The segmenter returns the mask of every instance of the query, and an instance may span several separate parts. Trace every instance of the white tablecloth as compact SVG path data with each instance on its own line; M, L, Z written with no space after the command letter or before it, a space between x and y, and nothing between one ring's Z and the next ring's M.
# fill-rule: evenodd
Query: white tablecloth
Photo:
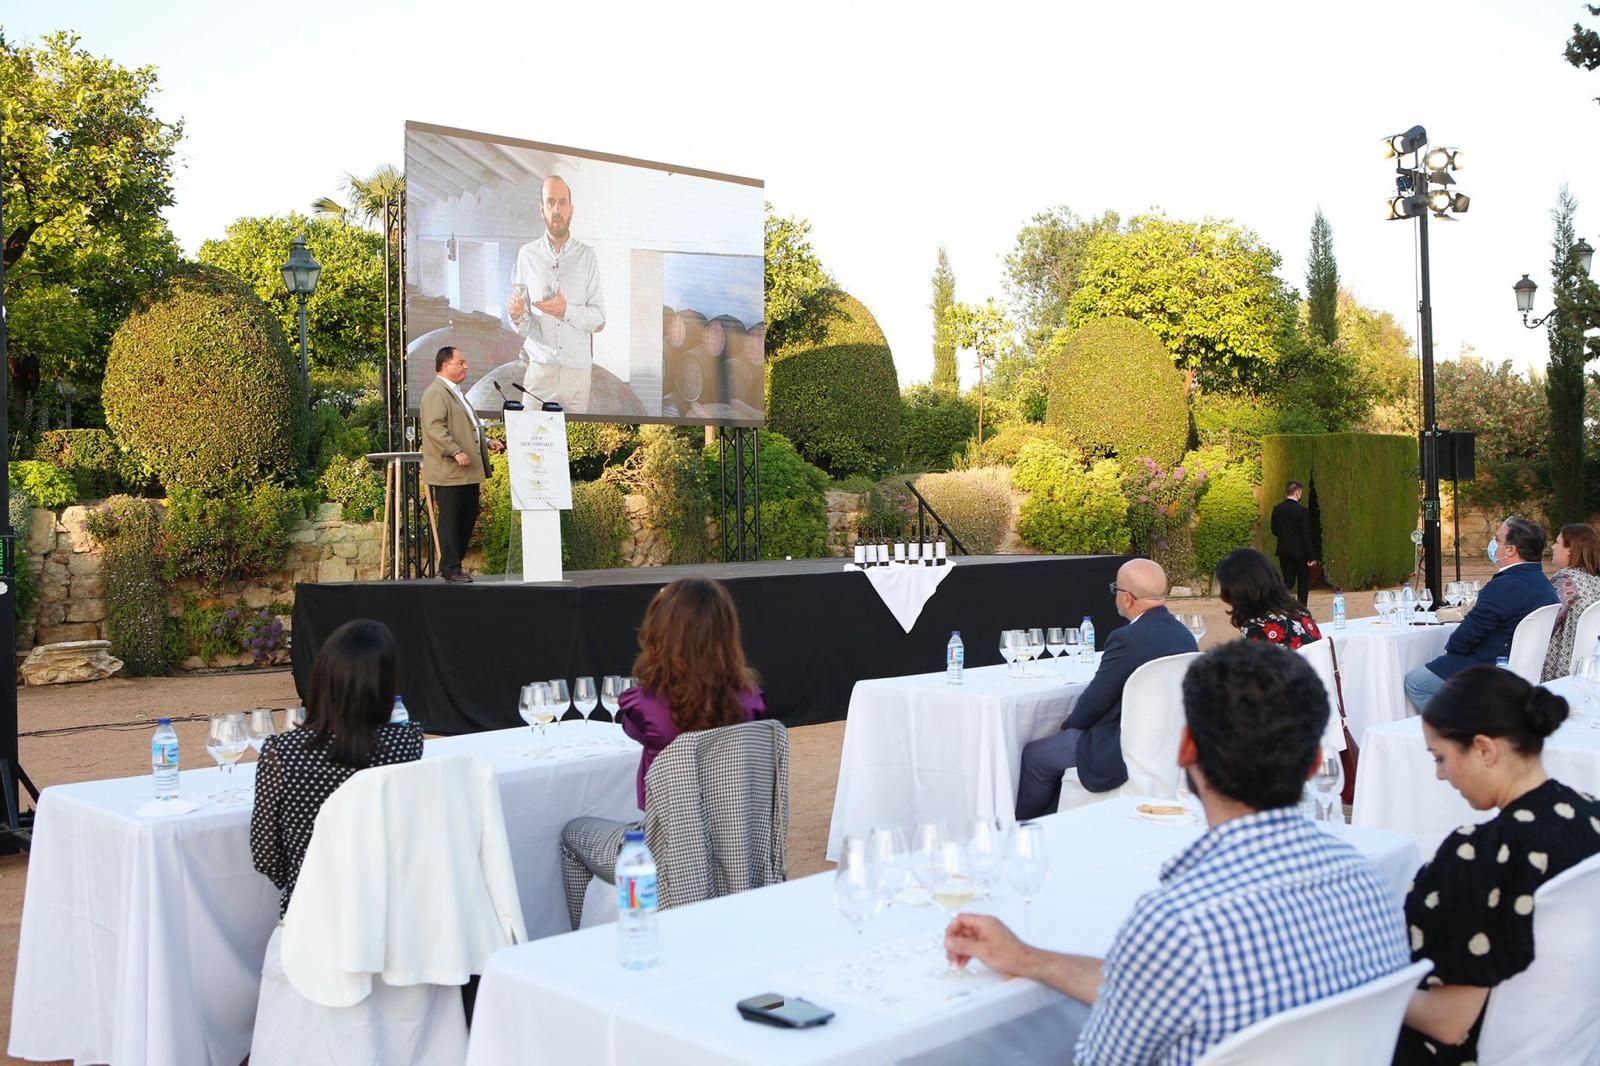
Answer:
M1058 729L1096 669L1094 661L1037 663L1040 679L1010 681L1005 664L966 670L962 686L949 686L942 673L860 681L854 687L849 705L826 857L836 859L843 835L867 833L874 825L900 825L909 836L917 821L1013 815L1022 746Z
M1320 625L1325 636L1332 636L1339 663L1345 706L1351 732L1359 744L1367 729L1408 717L1413 713L1404 692L1404 676L1410 669L1424 664L1441 654L1457 623L1423 626L1395 626L1382 624L1374 617L1350 619L1345 630L1335 632L1331 622Z
M861 573L871 584L884 604L905 632L910 633L928 600L933 596L939 585L952 571L955 564L951 561L942 566L918 566L895 564L861 569L851 564L845 568Z
M851 929L833 906L831 874L820 875L665 912L659 916L661 962L649 971L625 971L617 962L615 929L604 926L505 950L494 955L479 986L468 1066L649 1062L656 1066L750 1063L1035 1063L1064 1062L1087 1009L1030 980L921 978L913 996L908 983L885 983L909 997L892 1006L844 993L837 987L837 965L854 954ZM1151 825L1131 817L1135 799L1120 798L1044 818L1052 871L1028 915L1026 939L1052 949L1103 955L1137 897L1157 884L1158 865L1194 840L1201 828ZM821 1028L795 1032L745 1023L734 1010L737 1000L767 992L802 996L838 1012ZM923 945L912 965L923 975L936 961L930 946L946 919L934 907L895 907L875 920L868 944ZM1373 859L1395 895L1395 908L1419 861L1412 840L1396 833L1341 827L1336 830ZM972 909L991 909L1023 932L1022 906L1011 896Z
M279 891L252 866L248 840L249 804L221 807L204 799L221 788L221 773L216 768L183 772L180 797L202 802L199 811L174 817L140 817L132 813L152 797L149 776L46 788L37 810L21 926L9 1052L15 1057L132 1066L236 1066L248 1051L265 948L277 919ZM533 746L530 730L516 729L427 741L424 757L470 754L490 758L496 766L524 916L530 938L568 931L556 843L562 826L573 816L637 818L635 779L639 750L612 725L565 723L548 730L553 741L594 737L628 744L597 756L536 760L522 755ZM253 778L253 762L240 768L241 779Z
M1423 853L1430 856L1444 837L1460 825L1480 823L1495 815L1495 810L1475 811L1452 786L1436 777L1434 764L1424 744L1420 718L1414 717L1370 730L1361 751L1353 813L1354 823L1414 834ZM1574 788L1591 793L1600 793L1600 730L1591 728L1593 713L1583 714L1577 679L1569 677L1550 682L1546 687L1565 697L1578 716L1570 719L1544 743L1543 764L1549 775Z

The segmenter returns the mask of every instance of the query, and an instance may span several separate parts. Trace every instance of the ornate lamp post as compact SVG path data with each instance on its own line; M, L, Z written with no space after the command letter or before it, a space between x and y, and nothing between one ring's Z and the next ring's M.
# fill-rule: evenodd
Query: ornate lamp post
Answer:
M287 291L298 299L298 316L300 363L303 392L306 402L310 403L306 308L307 299L314 293L320 279L321 268L307 248L305 240L303 236L294 239L288 261L280 268Z
M1530 322L1529 317L1533 309L1535 296L1538 286L1530 278L1527 273L1513 287L1517 309L1521 313L1523 324L1530 329L1539 328L1555 314L1555 309L1545 315ZM1590 276L1594 255L1594 248L1584 239L1580 237L1573 247L1579 269L1584 276Z

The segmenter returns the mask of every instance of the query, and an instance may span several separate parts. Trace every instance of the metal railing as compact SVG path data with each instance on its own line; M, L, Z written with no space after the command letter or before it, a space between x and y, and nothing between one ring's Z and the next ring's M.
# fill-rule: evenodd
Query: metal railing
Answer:
M942 519L910 481L903 482L918 503L916 529L918 543L927 542L927 519L931 518L936 530L948 540L952 551L964 555L970 554L956 535Z

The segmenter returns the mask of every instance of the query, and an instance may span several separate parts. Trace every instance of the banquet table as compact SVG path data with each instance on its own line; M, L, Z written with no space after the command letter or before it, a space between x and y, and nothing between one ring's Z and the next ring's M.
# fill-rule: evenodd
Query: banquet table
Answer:
M935 976L942 957L934 945L947 917L931 906L893 906L871 923L866 946L911 954L886 962L880 993L845 992L839 985L840 965L859 954L850 927L835 909L828 873L660 913L660 962L648 971L625 970L618 964L615 928L599 927L502 950L492 958L480 983L469 1047L468 1066L649 1062L656 1066L721 1066L725 1064L1032 1063L1064 1061L1088 1009L1033 981L984 975L956 977ZM1157 885L1159 866L1197 838L1200 825L1155 825L1135 818L1136 798L1117 798L1043 818L1051 871L1028 913L1009 892L967 909L998 913L1026 939L1047 948L1103 956L1136 898ZM1419 861L1413 841L1401 834L1338 825L1328 827L1370 857L1393 894L1396 910ZM797 1032L744 1023L734 1008L738 1000L768 992L801 996L837 1012L831 1023Z
M1412 712L1404 690L1404 674L1440 655L1458 623L1398 626L1385 623L1375 617L1351 618L1344 630L1334 630L1331 622L1321 625L1323 635L1332 637L1339 662L1342 689L1350 732L1359 744L1367 729L1409 717Z
M277 920L279 891L252 866L249 842L250 804L219 805L206 799L223 785L220 770L208 768L180 774L180 798L200 803L193 813L149 816L136 812L152 798L149 776L54 786L40 795L28 868L8 1050L15 1057L130 1066L236 1066L248 1052L266 946ZM550 755L527 759L534 742L526 728L427 740L423 758L457 755L485 756L495 765L525 922L530 938L568 931L558 858L558 833L570 817L638 818L635 783L639 747L608 723L568 722L549 729ZM239 766L241 785L253 782L254 763Z
M1449 783L1436 778L1434 764L1424 744L1419 716L1371 729L1361 750L1352 820L1358 825L1380 827L1415 835L1424 854L1431 855L1445 835L1461 825L1480 823L1495 815L1495 810L1475 811ZM1543 763L1548 773L1569 786L1593 794L1600 794L1600 729L1593 728L1600 716L1595 710L1583 711L1578 678L1566 677L1545 684L1548 689L1566 698L1577 717L1572 717L1544 742Z
M947 684L944 672L858 681L853 688L848 711L826 856L834 861L844 835L866 833L875 825L900 825L908 834L918 821L999 816L1009 821L1014 811L1022 746L1057 730L1094 674L1099 653L1092 658L1037 663L1039 679L1010 680L1006 664L966 670L960 687Z

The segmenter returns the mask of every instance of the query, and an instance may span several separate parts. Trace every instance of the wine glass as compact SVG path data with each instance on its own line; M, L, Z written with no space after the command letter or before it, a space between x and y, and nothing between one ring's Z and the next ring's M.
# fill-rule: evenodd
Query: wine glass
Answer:
M922 822L917 825L914 832L909 857L909 867L919 891L916 898L916 906L931 902L931 883L936 881L939 856L947 837L943 824L939 822ZM936 950L943 951L943 933L944 923L940 921Z
M1385 625L1389 624L1389 616L1394 606L1394 593L1390 590L1378 590L1374 596L1374 608L1377 613L1380 623Z
M276 733L272 708L255 708L248 712L246 727L249 745L256 752L258 756L267 738Z
M1416 604L1416 594L1409 583L1401 588L1396 598L1400 616L1398 622L1403 625L1411 622Z
M871 862L866 838L851 836L845 838L833 882L834 900L842 916L851 922L857 935L857 959L845 965L840 987L855 991L874 991L876 986L869 976L869 963L865 951L865 932L868 923L882 904L878 879L879 869Z
M909 891L910 871L910 857L902 830L896 826L881 826L872 828L867 839L868 860L876 869L880 908L890 909L897 903L904 905L919 901L918 897ZM903 958L903 953L885 944L872 954L872 960L879 963Z
M996 883L1003 877L1005 867L1006 827L996 816L976 820L971 827L967 842L968 857L972 870L972 875L980 887L984 900L990 900Z
M595 681L592 676L584 676L576 679L573 692L573 704L583 716L587 720L598 705L598 697Z
M286 707L284 728L285 732L305 726L307 714L304 706Z
M1185 618L1185 624L1195 639L1197 647L1207 631L1204 617L1198 613L1190 613Z
M1431 589L1427 587L1423 587L1417 594L1418 603L1422 610L1425 614L1431 611L1434 601Z
M1015 668L1014 664L1015 654L1011 638L1012 630L1003 630L1000 635L999 642L999 652L1002 658L1008 666L1008 676L1015 677Z
M1046 631L1046 647L1057 662L1065 650L1065 634L1062 627L1049 627Z
M1081 630L1077 627L1069 627L1064 629L1064 643L1067 650L1069 662L1075 662L1080 658L1081 636Z
M1014 677L1019 680L1028 676L1029 646L1026 631L1019 629L1007 630L1007 637L1014 662Z
M1009 885L1022 897L1024 904L1023 934L1026 939L1031 921L1031 901L1042 886L1048 873L1049 865L1043 829L1037 823L1023 822L1013 828L1007 846L1007 870Z
M409 449L414 448L417 437L417 426L413 423L405 425L404 435Z
M602 681L600 695L600 702L605 711L610 717L611 721L615 722L620 709L620 696L625 689L623 677L616 675L606 675Z
M1046 643L1044 632L1041 628L1031 628L1026 631L1029 649L1029 658L1032 663L1037 664L1045 651ZM1040 676L1036 665L1033 676Z
M1319 761L1310 780L1321 820L1343 822L1342 808L1335 819L1332 812L1335 804L1340 800L1345 781L1339 753L1324 747L1319 754Z
M209 798L219 803L237 803L243 796L234 785L233 768L250 745L246 727L245 716L239 712L231 712L213 716L209 720L206 746L208 754L216 761L224 776L225 786L221 792L213 794Z
M555 706L552 700L551 689L549 682L533 682L522 687L519 703L519 713L539 740L540 745L524 753L525 757L542 758L548 754L543 748L544 729L555 718Z
M571 698L570 689L566 680L562 679L552 679L548 683L550 687L550 701L554 707L554 712L556 719L563 719L571 704Z
M951 920L971 901L978 891L978 884L965 848L955 841L946 840L939 849L936 860L925 869L930 877L925 882L935 903L945 910ZM951 961L937 973L949 977L961 976L964 972Z
M1594 717L1592 713L1600 699L1600 651L1581 660L1576 673L1579 679L1584 711L1591 716L1590 728L1600 728L1596 723L1600 718Z

